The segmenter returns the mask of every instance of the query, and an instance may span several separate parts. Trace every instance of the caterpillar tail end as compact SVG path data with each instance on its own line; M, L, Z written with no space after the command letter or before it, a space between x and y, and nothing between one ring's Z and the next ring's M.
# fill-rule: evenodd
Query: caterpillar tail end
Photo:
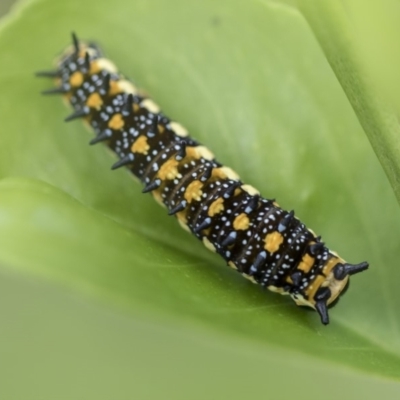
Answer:
M328 304L328 301L332 294L330 289L327 287L321 287L317 292L315 298L316 303L315 304L315 309L318 313L321 319L322 324L327 325L329 324Z
M347 283L342 290L339 296L344 293L349 283L348 278L350 276L364 271L368 269L369 265L366 261L358 264L348 264L350 263L337 264L333 271L334 277L337 281L342 281L347 277ZM328 304L328 301L332 294L331 290L327 287L321 287L317 292L315 299L315 309L318 313L321 319L322 324L326 325L329 324L329 319L328 308L334 304Z
M328 310L327 306L326 301L317 301L315 305L315 308L319 315L321 319L321 323L325 325L328 325L329 323L329 317Z
M347 263L343 264L339 264L335 267L334 272L334 277L339 280L343 280L347 275L353 275L360 272L367 270L369 266L369 262L361 262L363 263L355 264L351 264Z

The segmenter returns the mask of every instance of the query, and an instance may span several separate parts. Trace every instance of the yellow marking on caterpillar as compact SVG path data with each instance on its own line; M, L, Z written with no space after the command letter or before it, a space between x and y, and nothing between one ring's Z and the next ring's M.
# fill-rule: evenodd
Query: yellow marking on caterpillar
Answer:
M317 275L317 276L313 282L307 288L305 292L305 294L311 303L312 302L313 302L312 298L313 299L317 291L325 280L326 278L325 276L321 275Z
M250 185L246 184L245 184L240 187L250 195L260 195L260 193L257 189Z
M103 104L103 100L102 99L98 93L92 93L88 98L86 102L86 105L91 108L95 108L95 109L99 110Z
M184 137L188 136L188 132L187 129L177 122L172 121L169 125L170 125L170 128L177 136Z
M108 126L110 129L119 130L123 128L125 123L123 117L122 119L122 115L120 113L114 114L111 119L109 120L108 125Z
M95 74L101 71L101 70L105 70L110 73L116 74L118 72L117 68L114 63L109 60L105 58L100 58L91 62L90 68L90 72L91 74Z
M203 146L196 146L195 149L198 155L198 156L210 161L214 159L215 157L214 155L207 147Z
M178 168L179 162L173 158L167 161L163 164L158 172L158 177L162 180L167 180L165 179L171 180L175 179L179 174Z
M192 200L200 201L201 199L203 183L198 180L194 180L194 181L190 183L186 189L184 194L184 198L189 202L187 203L191 203Z
M186 212L184 211L182 211L175 214L177 219L178 219L178 222L183 229L188 232L191 233L190 229L187 224Z
M97 61L92 61L90 67L90 71L89 69L90 74L96 74L101 71L101 69L96 62Z
M205 235L202 240L205 247L209 250L213 252L216 252L216 248L215 247L209 240Z
M83 125L88 132L93 133L93 129L88 120L84 119L82 120L83 124ZM113 152L112 154L114 154Z
M228 264L230 267L236 270L238 269L236 265L231 261L229 261Z
M208 216L212 217L217 214L224 210L224 199L222 198L217 198L209 207L208 212Z
M165 129L165 127L163 125L159 124L157 125L158 131L160 134L164 133Z
M282 243L283 243L284 239L280 232L275 231L266 235L264 242L265 242L264 249L271 253L273 253L277 251Z
M292 284L293 284L293 281L290 275L288 275L285 280L287 283Z
M70 100L72 96L72 93L70 92L65 93L62 97L62 99L63 103L67 106L70 106Z
M310 233L315 237L317 237L316 233L310 228L307 228Z
M120 88L118 81L110 80L110 85L108 94L112 96L122 92L122 90Z
M80 58L84 58L87 52L89 55L89 56L93 57L97 56L97 52L93 48L87 47L87 44L85 43L81 43L79 44L80 48L83 47L83 48L84 49L80 50L79 55ZM74 45L72 48L71 46L69 53L74 53L75 51Z
M152 192L153 197L157 203L161 205L162 207L166 208L166 206L163 202L162 196L161 195L161 191L157 190L156 190Z
M292 300L293 299L297 306L307 306L315 309L315 302L312 302L306 299L300 294L294 294L296 295L291 295Z
M198 159L199 157L199 156L196 150L196 147L191 147L187 146L185 151L186 153L186 157L194 159Z
M326 278L324 283L320 286L328 286L331 292L331 296L328 300L327 303L328 305L334 301L340 294L343 290L347 284L349 279L349 278L348 274L344 279L340 280L335 279L333 272L331 272Z
M337 252L333 250L329 250L329 252L333 255L338 258L340 258L340 257ZM345 261L343 260L342 260L343 262Z
M191 233L190 229L187 224L182 221L178 219L178 222L181 227L186 231L190 233Z
M223 167L218 168L214 168L212 172L212 176L217 179L224 179L239 180L239 175L234 171L231 168L223 166Z
M155 114L160 112L160 107L153 101L149 99L145 99L140 103L141 107L143 107L147 109L150 112Z
M124 92L130 94L136 95L138 92L137 88L129 81L125 79L120 79L122 80L117 81L118 86L121 92Z
M209 236L211 229L212 228L207 228L202 230L203 235L208 236Z
M284 288L277 287L273 285L269 285L268 287L267 285L268 290L269 290L276 293L283 294L289 294L282 289Z
M247 279L251 281L252 283L257 284L257 283L253 276L249 275L245 273L242 273L242 276Z
M308 273L311 269L314 264L315 260L315 258L306 253L302 258L302 259L297 268L298 269L306 273Z
M82 85L83 81L84 78L82 73L78 71L76 71L70 76L69 83L74 87L78 87Z
M238 215L233 222L233 228L236 230L246 230L248 229L250 225L250 221L248 217L245 213L242 213Z
M195 146L193 147L186 147L186 157L197 159L203 158L207 160L212 160L214 159L214 155L209 149L204 146Z
M333 252L330 249L329 253L334 256L330 258L329 259L325 264L323 268L322 273L327 276L338 263L346 264L345 263L345 261Z
M137 139L133 144L131 147L131 151L134 153L138 153L146 155L148 152L148 151L150 148L149 144L147 142L147 137L143 135L142 135L137 138Z

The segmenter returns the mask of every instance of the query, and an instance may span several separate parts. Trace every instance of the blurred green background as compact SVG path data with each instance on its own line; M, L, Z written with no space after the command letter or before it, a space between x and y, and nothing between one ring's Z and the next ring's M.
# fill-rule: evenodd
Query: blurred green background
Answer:
M15 0L3 0L0 4L0 15L1 17L7 13L10 9L13 3L15 3Z
M312 399L397 398L399 394L400 360L400 299L397 292L400 226L396 181L400 158L398 128L398 52L393 51L399 33L395 18L400 15L396 1L372 2L368 5L359 1L206 1L118 0L111 4L89 0L60 3L44 0L22 2L2 24L0 34L1 83L0 112L2 121L0 163L0 255L0 399L198 399L285 398ZM269 197L276 197L285 208L290 208L352 262L369 259L372 270L353 280L351 289L332 312L332 325L322 328L316 315L296 308L288 299L262 292L228 270L218 258L208 253L133 184L125 171L109 172L113 157L100 147L89 148L84 128L78 123L63 125L62 120L68 112L59 99L41 98L38 93L52 83L33 79L33 70L49 68L52 59L68 42L71 29L84 38L96 38L121 69L152 94L165 111L189 127L195 137L212 146L214 153ZM0 11L6 13L9 4L1 3Z

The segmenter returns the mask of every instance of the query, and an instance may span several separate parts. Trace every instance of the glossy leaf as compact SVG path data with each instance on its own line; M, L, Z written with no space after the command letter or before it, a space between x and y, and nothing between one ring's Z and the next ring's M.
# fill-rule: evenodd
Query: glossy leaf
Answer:
M227 341L247 350L249 345L257 347L257 357L267 361L277 352L287 364L295 357L304 365L332 362L332 379L342 365L397 379L400 351L399 318L400 297L397 293L400 222L400 214L394 193L337 78L301 12L281 3L233 1L137 1L117 0L111 3L88 1L51 2L34 0L2 24L0 50L2 60L0 104L2 117L0 173L3 180L0 184L0 263L12 269L47 278L97 296L106 301L126 305L132 314L167 324L189 335L203 327L216 346ZM97 40L122 71L150 93L166 114L186 125L193 136L209 146L219 159L239 172L243 180L259 188L265 197L276 198L283 207L291 209L349 262L370 261L371 270L353 278L351 288L331 313L331 325L322 327L316 314L297 308L290 299L264 292L224 266L223 261L206 250L150 199L124 170L109 170L116 158L102 146L88 147L89 135L78 121L65 124L61 121L69 112L58 98L41 97L38 92L52 85L50 81L35 79L32 71L50 68L53 56L68 44L71 29L84 38ZM291 379L282 371L281 380Z

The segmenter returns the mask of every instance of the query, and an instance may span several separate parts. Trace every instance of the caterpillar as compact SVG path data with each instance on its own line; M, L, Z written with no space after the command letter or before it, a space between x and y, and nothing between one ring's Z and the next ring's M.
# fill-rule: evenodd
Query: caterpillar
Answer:
M346 290L349 284L349 276L368 269L368 263L349 264L333 251L328 249L322 241L295 216L293 211L284 211L274 200L263 198L255 188L242 182L236 172L216 160L212 152L191 137L183 126L164 115L157 104L140 91L118 71L115 65L105 57L96 44L81 41L73 34L73 42L57 60L55 70L37 72L36 76L52 78L58 85L42 92L46 94L61 94L73 108L73 112L64 121L82 119L91 126L96 135L89 144L103 142L118 155L119 159L111 168L127 167L144 185L143 193L151 192L154 198L168 210L168 214L176 217L181 226L202 241L206 247L222 256L230 267L236 270L246 278L274 292L290 296L298 306L307 306L317 311L323 324L329 324L328 307L332 306Z

